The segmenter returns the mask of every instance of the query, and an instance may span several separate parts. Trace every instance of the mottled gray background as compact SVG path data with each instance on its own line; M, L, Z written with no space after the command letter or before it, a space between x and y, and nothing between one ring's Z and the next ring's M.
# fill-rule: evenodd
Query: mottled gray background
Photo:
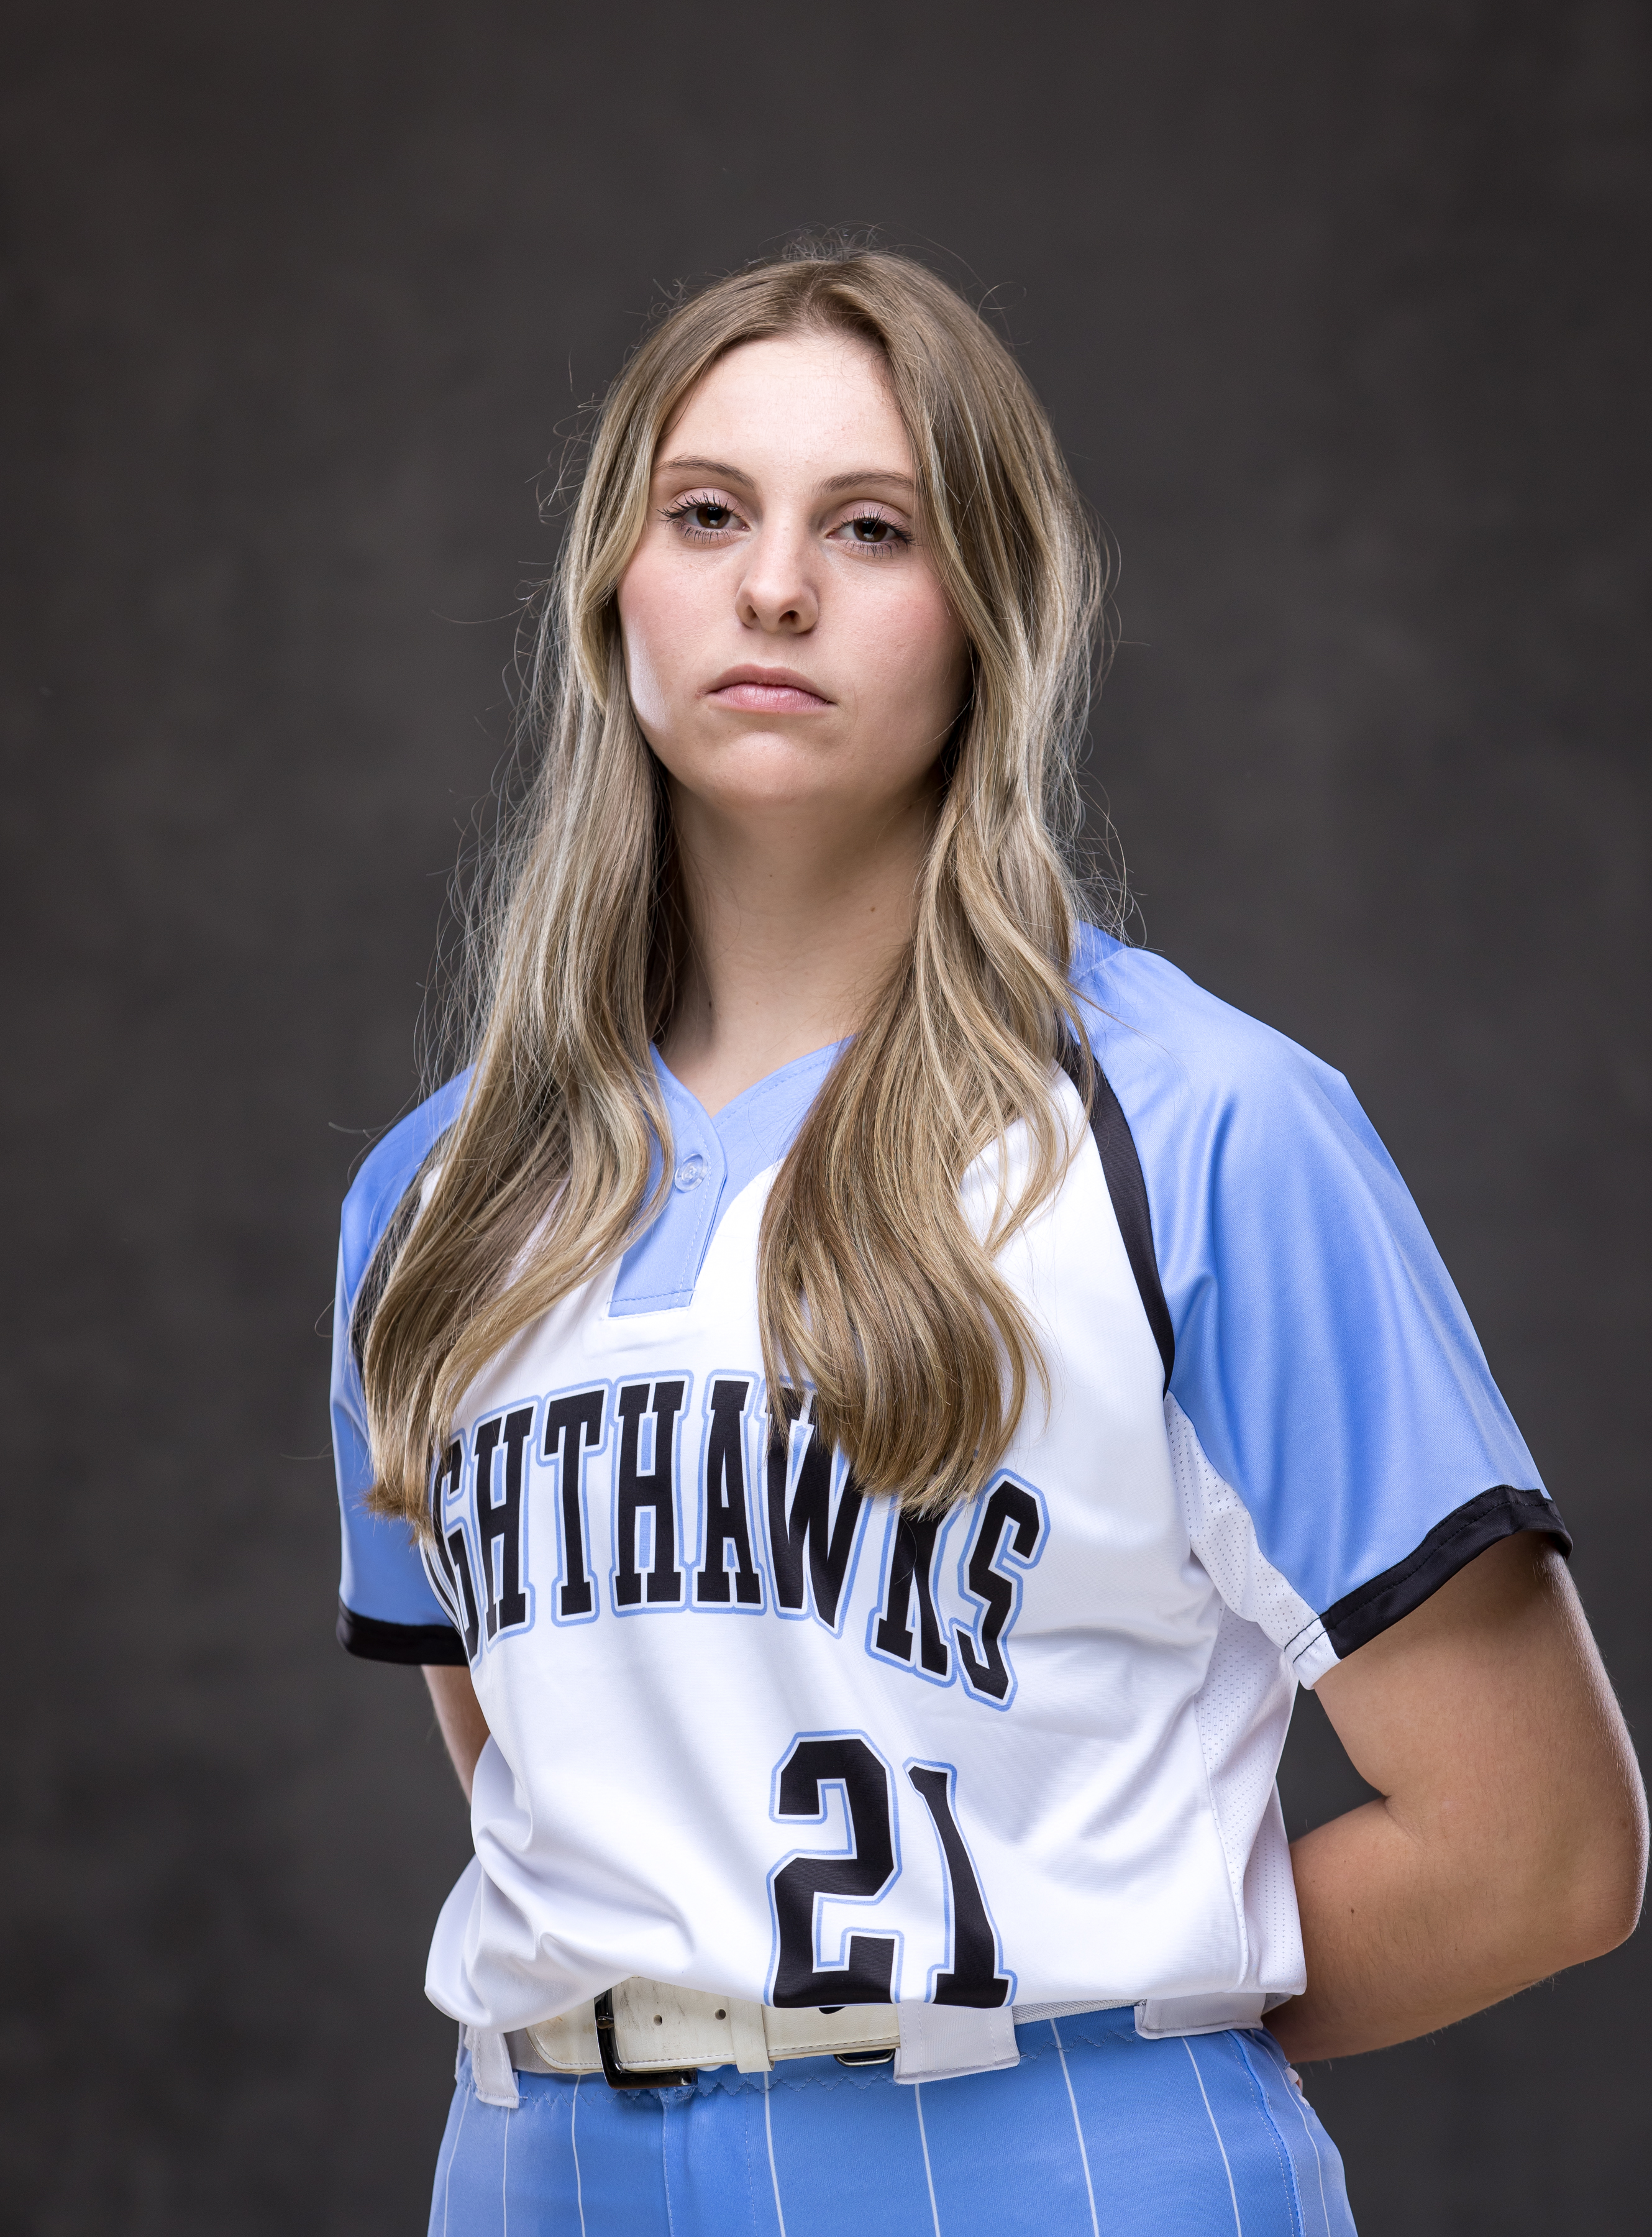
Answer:
M332 1644L334 1536L323 1399L335 1215L353 1157L413 1093L412 1040L448 868L500 754L514 596L548 553L534 484L576 408L609 378L662 281L727 267L801 223L874 221L991 288L1123 555L1122 636L1094 756L1155 947L1345 1068L1412 1184L1578 1543L1576 1574L1633 1717L1647 1714L1647 725L1649 15L1635 0L1196 0L964 8L845 0L825 10L320 0L11 0L0 61L4 277L7 1052L6 1569L18 1645L4 1785L3 2227L50 2237L420 2232L452 2045L420 1991L425 1936L467 1838L414 1674L347 1662ZM1636 1946L1442 2037L1312 2075L1367 2237L1644 2227L1648 1950ZM1293 1826L1337 1808L1348 1774L1305 1701L1287 1772Z

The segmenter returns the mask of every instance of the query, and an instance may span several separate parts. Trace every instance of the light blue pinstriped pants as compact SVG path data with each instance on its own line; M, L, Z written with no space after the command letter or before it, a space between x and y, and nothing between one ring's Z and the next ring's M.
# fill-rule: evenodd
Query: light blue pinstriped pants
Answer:
M889 2066L847 2069L831 2058L784 2061L767 2076L708 2069L694 2088L615 2094L598 2078L518 2075L521 2105L513 2112L480 2102L464 2056L436 2173L430 2237L1354 2237L1339 2152L1292 2082L1282 2055L1261 2029L1149 2042L1138 2037L1129 2009L1017 2027L1017 2068L925 2085L896 2085Z

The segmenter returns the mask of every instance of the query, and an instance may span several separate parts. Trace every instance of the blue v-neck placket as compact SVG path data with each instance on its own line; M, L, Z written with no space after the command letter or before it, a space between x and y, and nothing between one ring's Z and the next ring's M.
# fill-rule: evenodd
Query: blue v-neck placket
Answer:
M841 1046L839 1043L799 1058L734 1099L714 1119L654 1053L655 1066L671 1125L672 1184L652 1226L629 1248L622 1261L608 1310L615 1317L680 1308L690 1303L707 1253L725 1211L754 1178L783 1157ZM656 1144L650 1165L649 1190L658 1185L661 1154Z

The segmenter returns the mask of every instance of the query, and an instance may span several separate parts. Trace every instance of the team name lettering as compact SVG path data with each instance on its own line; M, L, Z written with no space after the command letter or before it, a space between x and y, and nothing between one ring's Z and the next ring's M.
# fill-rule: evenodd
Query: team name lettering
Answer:
M528 1621L528 1596L523 1588L523 1449L532 1430L535 1409L527 1405L480 1422L476 1429L474 1495L479 1561L486 1595L485 1628L490 1641L503 1632L523 1627Z
M606 1389L563 1393L547 1401L543 1418L541 1458L555 1472L560 1493L557 1506L560 1561L555 1615L563 1623L589 1618L595 1612L595 1591L588 1567L584 1491L586 1456L602 1448L606 1441Z
M800 1394L784 1389L772 1422L767 1463L768 1534L777 1603L781 1611L803 1613L812 1600L813 1611L829 1630L839 1628L839 1608L863 1516L864 1496L849 1469L818 1438L813 1420L803 1420ZM834 1469L840 1476L835 1514L832 1499Z
M729 1605L732 1586L735 1604L751 1607L761 1605L762 1581L754 1560L744 1452L745 1414L749 1381L721 1377L713 1380L708 1398L701 1520L701 1564L696 1574L694 1598L698 1606Z
M688 1401L694 1378L686 1372L554 1393L491 1411L445 1448L432 1475L425 1568L471 1660L533 1626L535 1605L529 1532L535 1510L542 1515L542 1563L554 1539L557 1574L546 1590L552 1622L564 1626L601 1620L603 1603L592 1560L593 1528L612 1534L611 1612L771 1613L841 1635L872 1506L845 1459L820 1439L806 1395L782 1387L769 1402L756 1374L716 1373L704 1382L698 1454ZM984 1495L944 1518L886 1509L876 1590L865 1621L865 1650L882 1663L938 1686L960 1680L968 1698L997 1710L1010 1705L1017 1680L1009 1648L1027 1574L1042 1557L1049 1533L1045 1502L1037 1489L1004 1474ZM1000 1986L980 1917L971 1908L948 1785L927 1766L906 1773L931 1819L953 1882L957 1950L938 2000L992 1999ZM695 1537L685 1547L679 1483L687 1485Z
M426 1567L435 1588L463 1639L467 1658L474 1662L480 1641L480 1622L472 1573L462 1520L450 1524L449 1508L459 1500L465 1447L461 1440L454 1440L447 1448L433 1481L431 1491L432 1549L435 1556L434 1568L427 1558Z
M1013 1690L1013 1676L1002 1643L1019 1607L1023 1573L1033 1565L1042 1550L1047 1527L1042 1498L1029 1487L1005 1477L988 1495L961 1565L969 1594L983 1606L974 1627L954 1625L961 1673L966 1687L977 1697L1006 1707Z
M679 1605L682 1599L682 1576L677 1556L675 1469L675 1425L687 1390L684 1378L620 1385L615 1404L621 1431L615 1515L617 1559L613 1578L616 1607L637 1607L646 1598L648 1606ZM647 1518L649 1554L646 1574L638 1567L639 1523ZM644 1470L638 1459L645 1422L652 1425L652 1465Z
M951 1674L950 1650L936 1613L933 1572L940 1518L912 1516L902 1510L895 1518L881 1612L876 1621L875 1648L881 1654L911 1664L915 1642L911 1623L912 1600L917 1598L918 1626L916 1642L921 1670L943 1681Z

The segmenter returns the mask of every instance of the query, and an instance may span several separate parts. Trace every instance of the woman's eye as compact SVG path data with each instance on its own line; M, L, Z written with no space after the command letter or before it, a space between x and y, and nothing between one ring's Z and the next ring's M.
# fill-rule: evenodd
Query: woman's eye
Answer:
M740 523L732 505L717 499L688 498L667 509L665 517L671 524L681 526L690 538L720 538Z
M908 536L892 521L881 516L868 515L856 517L842 525L848 540L859 547L883 551L892 550L910 541Z

